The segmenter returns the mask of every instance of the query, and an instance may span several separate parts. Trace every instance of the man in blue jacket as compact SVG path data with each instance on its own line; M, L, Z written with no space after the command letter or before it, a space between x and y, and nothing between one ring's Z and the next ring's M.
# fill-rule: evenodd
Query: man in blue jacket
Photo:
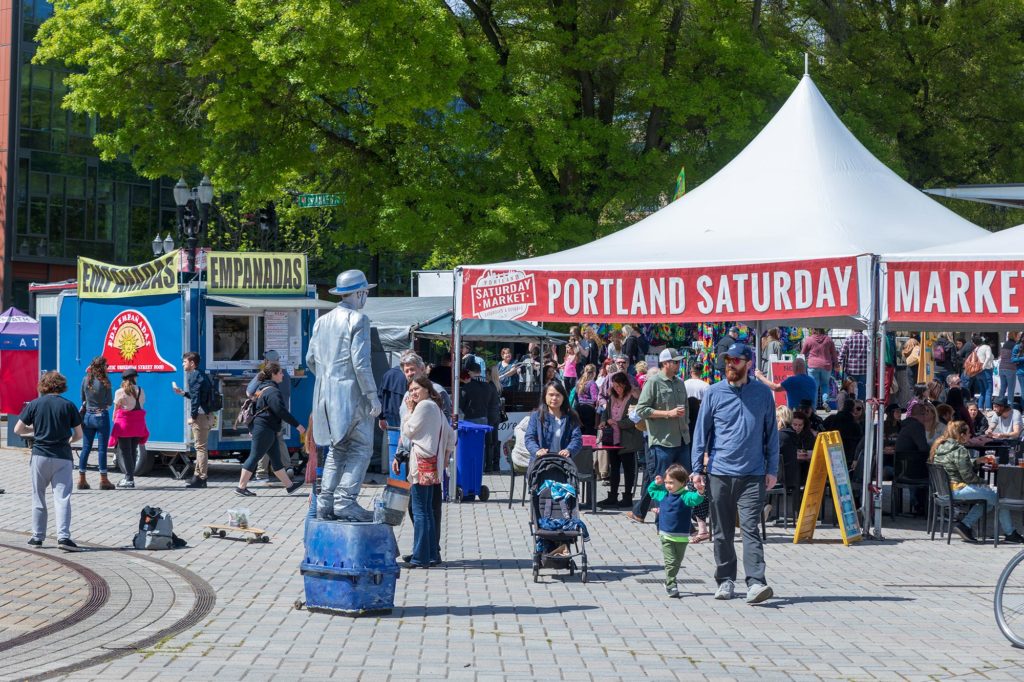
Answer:
M708 390L702 403L693 438L691 478L695 481L704 471L709 475L711 504L715 522L713 544L716 563L717 599L731 599L734 593L737 570L737 558L733 542L737 511L743 539L743 559L747 588L747 603L758 604L773 596L773 589L766 584L764 554L759 528L766 490L774 487L777 480L779 445L773 393L765 384L749 380L753 354L747 344L735 343L725 352L726 380L714 385Z

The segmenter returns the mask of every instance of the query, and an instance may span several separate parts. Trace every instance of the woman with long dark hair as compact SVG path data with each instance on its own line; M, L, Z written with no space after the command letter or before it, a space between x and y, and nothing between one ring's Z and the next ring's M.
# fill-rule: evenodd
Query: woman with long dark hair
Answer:
M269 453L271 466L275 475L290 494L302 487L304 481L300 480L293 483L284 468L277 446L277 435L281 429L283 420L298 430L300 435L305 435L305 427L288 411L279 387L284 378L284 371L278 362L266 362L263 369L258 373L259 385L256 391L256 415L251 429L252 441L250 454L243 466L235 493L240 496L256 496L254 492L248 490L247 485L253 474L261 457Z
M608 497L596 505L605 508L632 508L633 502L632 495L636 480L637 466L637 452L644 447L643 436L629 415L629 409L637 404L637 398L632 395L632 386L627 375L621 371L611 377L608 403L604 421L601 425L601 429L610 429L612 433L611 443L614 447L608 451L609 481L610 487ZM620 477L620 467L624 473L624 486L621 501L618 496Z
M86 470L94 439L98 438L97 447L97 460L100 477L100 490L112 490L116 487L108 480L107 453L111 427L109 409L113 402L111 384L107 374L107 360L102 356L96 356L89 365L81 385L81 402L84 409L82 425L84 437L79 459L79 478L77 486L79 490L90 490L86 477Z
M134 489L134 472L137 460L137 451L140 445L145 443L149 434L145 419L146 414L144 410L145 396L142 390L137 384L138 371L134 368L126 368L122 373L122 382L114 397L115 407L114 424L110 439L111 444L116 446L124 475L117 488Z
M410 505L414 528L413 550L404 565L409 568L424 568L440 564L440 511L435 502L441 494L441 483L448 458L455 447L455 436L442 410L442 400L427 377L418 376L410 383L405 403L406 410L401 423L401 434L410 444L408 480L412 483ZM397 458L392 465L392 472L398 474L400 464Z
M582 435L579 415L568 404L568 397L564 387L559 381L552 381L545 386L542 400L537 410L532 413L526 431L525 442L532 460L537 457L552 454L568 457L575 456L582 447Z

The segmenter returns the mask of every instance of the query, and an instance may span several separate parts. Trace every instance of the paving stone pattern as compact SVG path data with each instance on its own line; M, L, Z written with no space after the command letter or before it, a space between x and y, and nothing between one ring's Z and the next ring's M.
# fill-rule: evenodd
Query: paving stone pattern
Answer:
M157 555L203 578L216 592L216 605L196 626L150 647L68 675L70 679L362 679L371 680L450 679L511 680L761 679L832 680L1022 679L1024 652L1011 648L1000 636L992 614L992 590L1000 570L1018 549L928 541L920 521L900 518L883 541L844 547L831 527L817 531L822 543L793 545L791 532L770 528L766 551L769 579L779 597L755 608L741 601L715 602L711 544L691 545L681 572L684 599L665 598L660 548L652 525L635 525L616 512L584 515L592 535L590 584L545 570L541 584L532 583L527 509L516 504L507 509L507 478L487 477L492 501L444 506L443 569L402 571L393 614L356 620L293 609L304 588L299 569L306 495L288 496L281 488L253 487L259 497L243 500L234 496L238 465L215 464L206 490L187 490L168 476L139 479L136 491L75 492L72 530L75 540L115 547L130 543L141 507L151 503L173 512L176 532L191 544L189 548ZM8 465L0 503L0 529L25 534L31 525L26 456L23 451L3 451ZM230 539L202 539L202 523L225 521L227 508L249 507L253 523L270 530L271 543L253 545ZM166 589L146 597L146 610L165 611ZM407 552L411 545L411 526L398 529L399 546ZM40 648L42 658L61 658L59 649ZM365 505L380 488L369 484L364 489ZM113 583L112 566L93 568ZM128 562L133 553L119 553L120 561Z

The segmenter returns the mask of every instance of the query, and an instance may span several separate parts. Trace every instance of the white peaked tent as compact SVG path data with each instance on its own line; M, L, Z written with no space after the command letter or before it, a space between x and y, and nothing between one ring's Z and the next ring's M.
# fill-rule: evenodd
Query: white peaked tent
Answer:
M458 271L459 316L571 321L589 318L611 321L692 321L712 319L821 322L823 326L866 326L872 281L870 254L907 251L922 245L964 240L986 233L920 192L881 163L851 134L827 104L809 76L805 75L789 99L762 131L735 159L702 185L642 221L589 244L536 258L483 266L465 266Z
M925 330L1019 328L1024 324L1024 224L971 239L900 253L883 254L881 261L881 320L900 327Z
M640 222L594 242L557 253L498 264L464 266L456 269L456 318L524 319L533 321L674 322L735 320L875 330L876 254L911 250L926 242L932 244L964 240L983 235L985 231L953 213L902 180L876 158L843 125L806 73L790 97L764 129L736 158L698 188ZM868 374L868 398L873 397L874 361ZM868 438L865 457L871 463L874 447ZM874 527L879 529L881 503L877 501ZM865 519L868 506L865 477Z

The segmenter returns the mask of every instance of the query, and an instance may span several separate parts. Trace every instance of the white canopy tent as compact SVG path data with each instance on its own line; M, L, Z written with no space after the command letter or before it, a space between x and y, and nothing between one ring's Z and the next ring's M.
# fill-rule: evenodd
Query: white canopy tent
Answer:
M456 269L456 320L476 318L574 322L589 319L607 322L683 322L735 320L874 330L876 281L873 254L911 250L925 239L934 244L972 238L986 233L912 187L879 161L844 127L807 74L766 127L737 157L701 186L636 224L588 244L549 255L489 265L467 265ZM868 375L868 398L873 394L873 366Z

